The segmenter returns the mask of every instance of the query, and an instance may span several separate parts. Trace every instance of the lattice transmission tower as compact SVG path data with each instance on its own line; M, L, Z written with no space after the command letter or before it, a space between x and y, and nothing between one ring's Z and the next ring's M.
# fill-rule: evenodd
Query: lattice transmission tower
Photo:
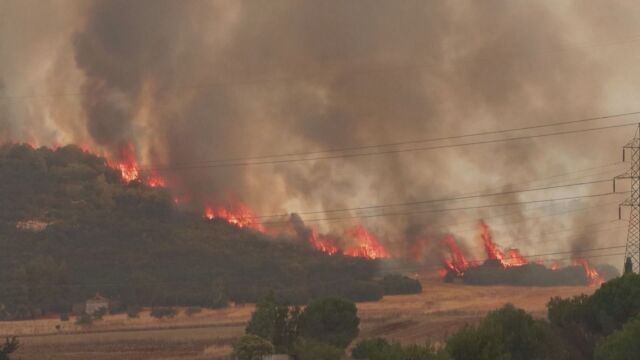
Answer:
M625 264L630 261L633 271L640 271L640 124L638 124L634 138L627 143L623 148L623 162L626 162L630 155L630 167L625 173L615 177L613 187L615 193L615 183L616 179L630 179L631 185L629 197L620 204L619 211L619 218L621 218L621 207L630 207L628 231L625 254Z

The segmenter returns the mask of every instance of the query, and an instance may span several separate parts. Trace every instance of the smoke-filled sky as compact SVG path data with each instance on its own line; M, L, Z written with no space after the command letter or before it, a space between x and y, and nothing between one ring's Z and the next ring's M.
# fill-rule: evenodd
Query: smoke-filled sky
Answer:
M242 200L261 214L317 210L414 201L491 190L496 191L567 182L587 181L614 175L620 166L577 173L570 177L549 177L619 161L621 145L633 135L631 127L494 144L374 156L249 166L182 168L212 160L317 151L504 129L640 110L637 103L640 72L636 70L640 47L640 6L624 1L347 1L103 0L1 0L0 5L0 141L26 141L42 145L76 143L116 156L125 145L134 144L139 161L147 167L160 167L176 193L191 195L195 203ZM498 230L496 241L532 250L559 250L625 241L625 230L595 231L587 225L617 218L616 196L589 200L520 207L368 218L363 221L390 244L450 231L472 241L477 232L470 222L484 218ZM453 207L607 192L610 184L444 204ZM635 121L639 117L631 116L554 129L564 130ZM547 215L602 204L597 212L583 211L554 216ZM323 223L324 230L338 229L347 222ZM467 140L500 139L500 135ZM393 208L393 212L406 212L408 208Z

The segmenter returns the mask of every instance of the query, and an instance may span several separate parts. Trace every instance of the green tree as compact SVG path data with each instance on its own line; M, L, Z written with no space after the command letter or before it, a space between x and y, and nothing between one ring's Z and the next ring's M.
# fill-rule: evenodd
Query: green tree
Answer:
M535 320L524 311L509 304L501 309L491 312L476 326L467 326L462 329L447 339L446 350L454 360L479 360L506 359L518 360L563 358L565 355L554 342L552 334L544 323Z
M0 360L9 360L11 354L18 350L19 346L19 342L18 342L17 338L13 337L9 338L6 338L5 341L4 345L0 348Z
M588 295L584 294L564 299L557 297L551 298L547 306L549 321L554 325L563 328L571 327L572 326L581 328L581 331L592 332L599 328L598 318L592 304L591 299Z
M356 305L350 301L338 298L325 298L312 301L305 309L301 316L300 325L300 333L304 338L311 339L336 346L344 349L356 338L359 332L359 321Z
M595 360L621 360L640 359L640 335L640 317L637 317L630 321L620 330L614 332L597 345L595 352Z
M262 360L265 355L273 354L275 350L273 345L268 341L258 336L249 334L242 337L233 345L232 359L237 360Z
M598 319L600 330L606 335L617 329L621 328L623 324L640 313L640 274L631 273L624 276L612 280L603 284L591 297L590 301L594 312Z
M276 350L280 352L289 352L291 349L298 335L300 312L298 308L285 305L277 302L272 291L267 296L263 297L256 305L256 309L249 322L246 329L246 333L256 335L268 340L274 345Z

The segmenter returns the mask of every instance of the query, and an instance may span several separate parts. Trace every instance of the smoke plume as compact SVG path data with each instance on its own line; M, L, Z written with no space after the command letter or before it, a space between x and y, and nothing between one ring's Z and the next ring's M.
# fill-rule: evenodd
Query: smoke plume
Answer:
M549 140L544 139L354 158L244 166L210 167L210 160L317 151L522 126L594 116L607 109L604 66L588 48L574 46L577 32L595 26L598 10L574 4L563 6L552 1L366 2L281 0L273 2L231 1L117 0L48 2L10 0L2 12L19 14L7 24L17 30L3 33L2 59L9 59L2 75L7 102L0 101L0 135L6 141L30 141L45 145L70 142L88 144L116 157L125 145L134 144L140 162L146 167L158 167L176 193L191 195L196 207L205 202L223 203L236 198L251 205L259 213L333 209L381 203L407 202L489 189L571 170L573 165L603 163L617 155L590 151L594 144L606 143L595 135ZM366 222L389 243L423 235L434 239L448 231L447 226L496 214L493 210L442 214L432 213L374 218ZM19 19L43 20L36 29L20 33ZM324 223L323 227L341 227L345 222ZM622 11L622 5L611 5L609 12ZM26 72L16 73L10 67L22 67ZM407 212L401 206L389 212ZM481 200L454 204L480 204ZM35 94L26 99L11 97Z

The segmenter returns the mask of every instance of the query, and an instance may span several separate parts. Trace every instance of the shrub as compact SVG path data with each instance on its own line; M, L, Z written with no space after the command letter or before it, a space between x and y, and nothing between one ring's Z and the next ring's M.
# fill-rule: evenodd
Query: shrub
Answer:
M380 354L386 350L390 345L388 341L382 338L373 338L371 339L366 339L359 341L353 349L351 354L354 359L369 359L377 354Z
M395 343L391 344L384 339L378 338L363 340L357 344L352 351L352 357L355 359L382 360L435 360L440 359L444 360L449 358L444 351L436 351L431 345L427 344L423 346L417 345L413 345L403 346L399 343Z
M390 275L386 275L380 282L383 288L385 295L416 294L422 293L422 287L419 281L408 277L396 274L392 274Z
M141 310L139 306L135 305L131 305L127 306L126 310L128 318L138 318Z
M235 360L261 360L266 355L273 354L275 350L273 345L268 341L258 336L249 334L242 337L233 345L233 350L231 358Z
M93 317L86 313L82 313L76 317L76 322L74 322L78 325L87 326L91 326L93 322Z
M294 352L295 358L299 360L336 360L341 358L344 354L344 350L340 348L328 344L306 339L300 339L295 343Z
M171 307L155 307L151 309L150 316L158 319L167 318L172 318L176 316L177 314L177 310Z
M359 319L357 315L357 308L353 302L338 298L325 298L312 301L305 309L301 316L300 323L300 335L310 340L314 340L325 343L344 349L356 338L359 332Z
M4 345L0 348L0 360L8 360L11 358L8 356L18 350L19 347L19 343L16 337L11 337L10 338L6 338L5 341Z
M60 320L64 322L70 321L69 320L69 314L65 312L64 312L60 314Z
M201 307L194 306L190 306L192 307L188 307L185 312L187 316L191 316L195 314L203 312Z

